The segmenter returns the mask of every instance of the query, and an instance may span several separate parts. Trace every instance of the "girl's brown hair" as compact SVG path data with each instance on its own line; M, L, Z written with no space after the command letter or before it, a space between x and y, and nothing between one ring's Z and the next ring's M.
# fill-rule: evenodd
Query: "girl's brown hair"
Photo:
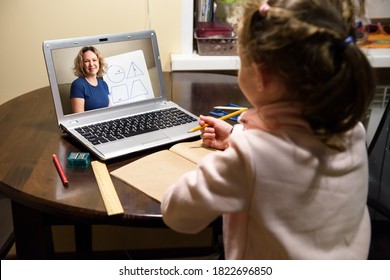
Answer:
M261 0L248 0L240 25L238 40L240 54L244 61L254 62L262 68L280 77L288 88L293 94L293 99L303 105L302 115L309 123L314 132L324 135L331 135L344 132L350 129L363 118L372 100L375 90L375 82L373 70L365 56L354 42L355 38L354 19L355 8L350 0L268 0L270 8L266 13L259 13L259 7L267 1Z

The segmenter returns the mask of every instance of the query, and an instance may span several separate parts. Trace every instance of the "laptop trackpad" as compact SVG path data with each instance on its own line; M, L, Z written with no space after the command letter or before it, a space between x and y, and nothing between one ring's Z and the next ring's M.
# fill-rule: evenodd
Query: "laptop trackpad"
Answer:
M159 135L155 135L152 137L147 137L149 138L144 140L142 144L147 147L151 146L153 147L160 143L164 143L168 140L170 139L170 138L161 133L157 134Z

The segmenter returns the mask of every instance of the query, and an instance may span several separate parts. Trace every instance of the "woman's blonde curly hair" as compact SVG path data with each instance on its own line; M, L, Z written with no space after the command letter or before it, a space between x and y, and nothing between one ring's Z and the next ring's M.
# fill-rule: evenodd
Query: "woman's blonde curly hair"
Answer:
M85 77L86 75L83 65L83 54L87 52L87 51L91 51L96 54L97 57L99 62L99 69L97 75L98 79L103 77L105 73L107 68L107 64L105 63L104 58L98 49L92 46L86 46L81 49L78 54L74 60L74 66L73 71L75 76L80 77Z

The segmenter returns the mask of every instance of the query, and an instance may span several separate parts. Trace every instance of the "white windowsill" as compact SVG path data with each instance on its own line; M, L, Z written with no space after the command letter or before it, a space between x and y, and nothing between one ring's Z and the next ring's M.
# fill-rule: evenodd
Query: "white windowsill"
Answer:
M239 69L240 63L238 56L201 56L197 54L171 54L171 67L172 71L199 70L235 70Z
M385 68L390 67L390 48L384 48L382 49L362 49L362 50L366 55L371 64L374 68Z
M171 54L171 67L172 71L211 70L238 70L240 65L240 61L238 56L201 56L197 54ZM370 62L374 68L383 68L390 67L390 49L362 49L367 56Z

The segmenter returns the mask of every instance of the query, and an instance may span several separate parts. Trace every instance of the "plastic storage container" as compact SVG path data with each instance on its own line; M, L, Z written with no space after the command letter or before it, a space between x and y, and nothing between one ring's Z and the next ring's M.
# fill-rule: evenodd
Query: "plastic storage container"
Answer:
M216 55L237 55L237 39L234 31L232 27L228 24L224 22L198 22L197 27L194 33L194 37L197 42L198 54L207 56Z

